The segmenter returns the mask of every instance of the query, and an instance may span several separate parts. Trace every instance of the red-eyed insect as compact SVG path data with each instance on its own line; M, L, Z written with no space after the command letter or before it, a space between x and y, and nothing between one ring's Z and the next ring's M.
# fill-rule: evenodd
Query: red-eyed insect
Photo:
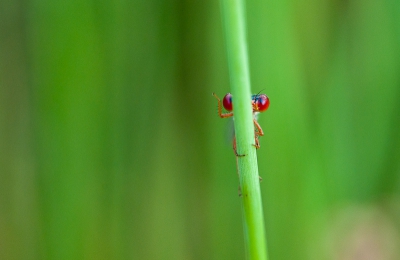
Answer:
M263 94L257 94L251 96L251 101L253 112L253 119L255 130L254 129L255 139L255 145L256 149L260 148L258 137L264 135L263 131L257 120L258 114L267 110L270 104L270 101L267 95ZM233 116L233 108L232 95L229 93L226 94L221 102L220 98L213 92L213 96L218 100L218 115L222 118L227 118ZM235 155L239 157L245 155L239 155L236 150L236 139L234 136L233 144L233 148ZM229 112L226 113L222 113L222 106Z

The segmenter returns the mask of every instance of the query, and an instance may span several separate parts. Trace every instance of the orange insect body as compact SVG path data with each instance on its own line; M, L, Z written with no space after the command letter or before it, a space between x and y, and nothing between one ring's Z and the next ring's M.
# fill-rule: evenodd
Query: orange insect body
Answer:
M258 137L264 135L264 133L256 118L258 113L266 111L269 107L270 101L267 95L263 94L259 94L255 95L252 95L251 100L252 107L253 111L253 121L255 128L255 145L256 149L260 148ZM213 95L218 101L218 115L222 118L227 118L233 116L233 110L232 95L228 92L224 97L222 103L220 99L214 92ZM234 148L235 155L239 157L244 155L239 155L236 150L236 138L234 138L233 145L233 150ZM229 112L226 113L222 113L222 106Z

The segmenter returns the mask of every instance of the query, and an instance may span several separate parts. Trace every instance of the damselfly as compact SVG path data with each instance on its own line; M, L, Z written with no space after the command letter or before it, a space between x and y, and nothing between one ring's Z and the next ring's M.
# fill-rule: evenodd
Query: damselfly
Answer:
M260 148L258 137L264 135L263 131L257 120L258 114L267 110L270 104L270 101L267 95L263 94L256 94L251 96L251 101L253 113L253 121L255 129L254 131L255 139L255 143L253 144L256 148L256 149ZM229 93L226 94L221 102L220 98L213 92L213 96L218 100L218 115L222 118L227 118L233 116L233 108L232 95ZM236 148L236 139L234 136L233 144L233 148L235 155L239 157L245 155L238 155ZM222 105L228 113L222 113Z

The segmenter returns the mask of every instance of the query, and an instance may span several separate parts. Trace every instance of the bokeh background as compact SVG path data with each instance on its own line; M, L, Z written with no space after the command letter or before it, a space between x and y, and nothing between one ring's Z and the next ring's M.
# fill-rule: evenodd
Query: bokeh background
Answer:
M230 89L219 1L87 1L15 0L0 3L0 259L245 259L240 201L234 156L229 138L228 121L218 118L213 91L222 97ZM399 259L400 185L400 2L395 0L323 0L285 1L247 1L248 43L253 93L261 91L270 96L272 106L258 119L265 132L258 155L269 254L271 260L302 259Z

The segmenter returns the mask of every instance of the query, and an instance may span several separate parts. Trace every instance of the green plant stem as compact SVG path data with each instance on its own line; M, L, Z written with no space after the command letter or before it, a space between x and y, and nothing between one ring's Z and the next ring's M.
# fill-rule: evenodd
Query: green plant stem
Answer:
M221 0L222 13L228 57L229 70L232 98L233 96L235 131L237 146L237 153L245 156L241 157L237 157L238 163L239 180L242 194L244 223L244 230L247 258L267 260L267 250L261 196L259 181L258 168L254 137L254 130L252 110L250 99L251 95L246 37L245 24L245 9L244 0Z

